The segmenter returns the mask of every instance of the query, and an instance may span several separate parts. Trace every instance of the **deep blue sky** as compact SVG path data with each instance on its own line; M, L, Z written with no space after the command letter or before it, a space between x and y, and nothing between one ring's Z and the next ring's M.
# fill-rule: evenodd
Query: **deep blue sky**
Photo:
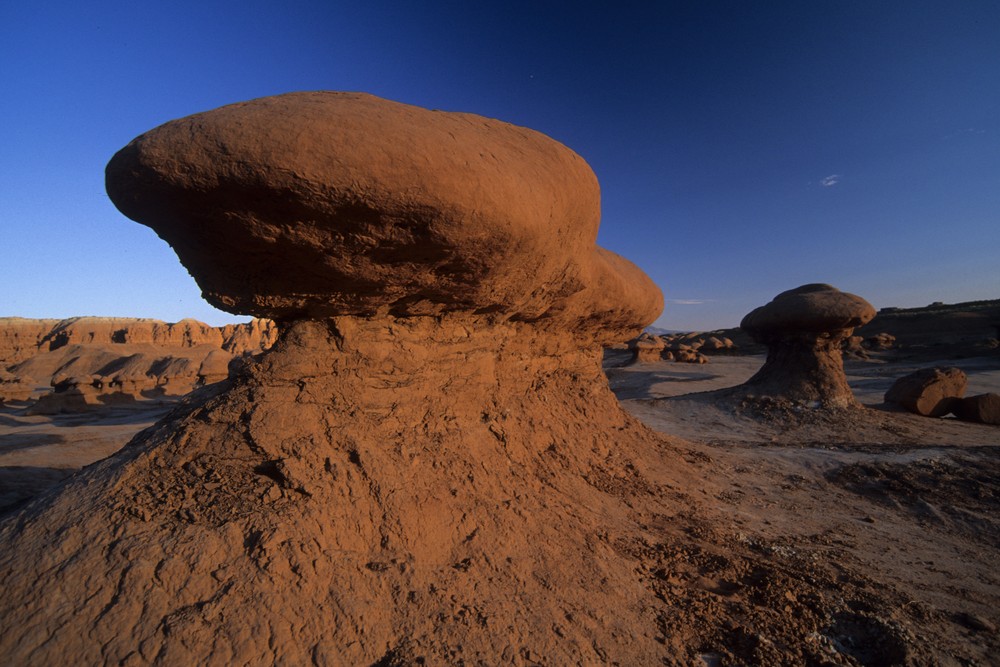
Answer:
M103 166L131 138L170 119L246 99L298 90L356 90L431 108L478 113L537 129L570 146L591 164L602 184L603 219L599 243L635 261L661 286L668 301L658 326L688 330L729 326L780 291L809 282L828 282L885 307L1000 297L1000 2L837 1L781 2L374 2L131 2L0 3L0 228L3 243L1 316L58 317L87 314L155 317L172 321L188 316L218 324L235 318L210 308L169 247L150 230L121 217L103 192Z

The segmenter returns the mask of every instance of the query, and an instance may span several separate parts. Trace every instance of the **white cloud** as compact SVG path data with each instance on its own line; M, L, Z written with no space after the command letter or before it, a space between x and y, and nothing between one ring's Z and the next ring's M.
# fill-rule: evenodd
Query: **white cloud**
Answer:
M710 302L710 300L692 299L667 299L666 303L674 305L699 305L704 304Z
M841 176L837 174L832 174L820 180L820 184L824 187L830 187L836 185L840 180Z

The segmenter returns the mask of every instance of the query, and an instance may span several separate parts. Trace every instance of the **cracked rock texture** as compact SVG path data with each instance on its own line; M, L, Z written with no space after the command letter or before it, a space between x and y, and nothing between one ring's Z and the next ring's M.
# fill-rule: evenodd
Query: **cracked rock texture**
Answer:
M661 656L653 598L634 574L634 562L615 551L611 538L635 523L622 491L650 494L637 449L658 450L663 442L620 410L600 371L597 353L521 324L488 327L477 317L367 319L347 317L295 323L286 329L273 351L232 382L223 383L139 436L119 454L93 466L3 525L0 617L20 619L5 630L0 646L12 664L251 664L262 660L288 664L370 664L382 658L487 661L530 653L558 663L612 659L631 664L649 663Z

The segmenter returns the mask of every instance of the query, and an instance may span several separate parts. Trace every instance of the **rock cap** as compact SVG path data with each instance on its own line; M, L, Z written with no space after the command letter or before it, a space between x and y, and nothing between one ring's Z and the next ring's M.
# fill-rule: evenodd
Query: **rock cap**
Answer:
M634 328L650 323L662 309L662 295L645 274L626 260L595 245L600 213L598 180L580 155L536 131L471 114L432 111L359 93L301 92L252 100L171 121L136 138L113 157L105 170L108 195L125 215L152 228L175 249L211 304L229 312L284 319L387 313L396 316L433 315L462 310L523 320L553 319Z
M858 327L870 321L876 314L874 307L860 296L843 292L828 284L814 283L783 292L774 297L771 302L752 311L743 318L740 327L752 334L795 333L819 333Z

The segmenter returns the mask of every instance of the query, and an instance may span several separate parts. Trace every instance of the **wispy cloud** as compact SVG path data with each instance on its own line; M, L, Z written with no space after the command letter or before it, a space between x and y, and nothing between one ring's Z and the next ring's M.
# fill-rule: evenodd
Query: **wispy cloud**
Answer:
M667 299L666 303L674 305L699 305L708 303L712 300L696 299Z
M839 183L841 176L837 174L833 174L820 179L820 185L824 187L831 187Z
M971 128L964 128L948 134L944 136L944 139L951 139L959 136L970 135L980 135L988 133L986 129L975 128L969 127Z

